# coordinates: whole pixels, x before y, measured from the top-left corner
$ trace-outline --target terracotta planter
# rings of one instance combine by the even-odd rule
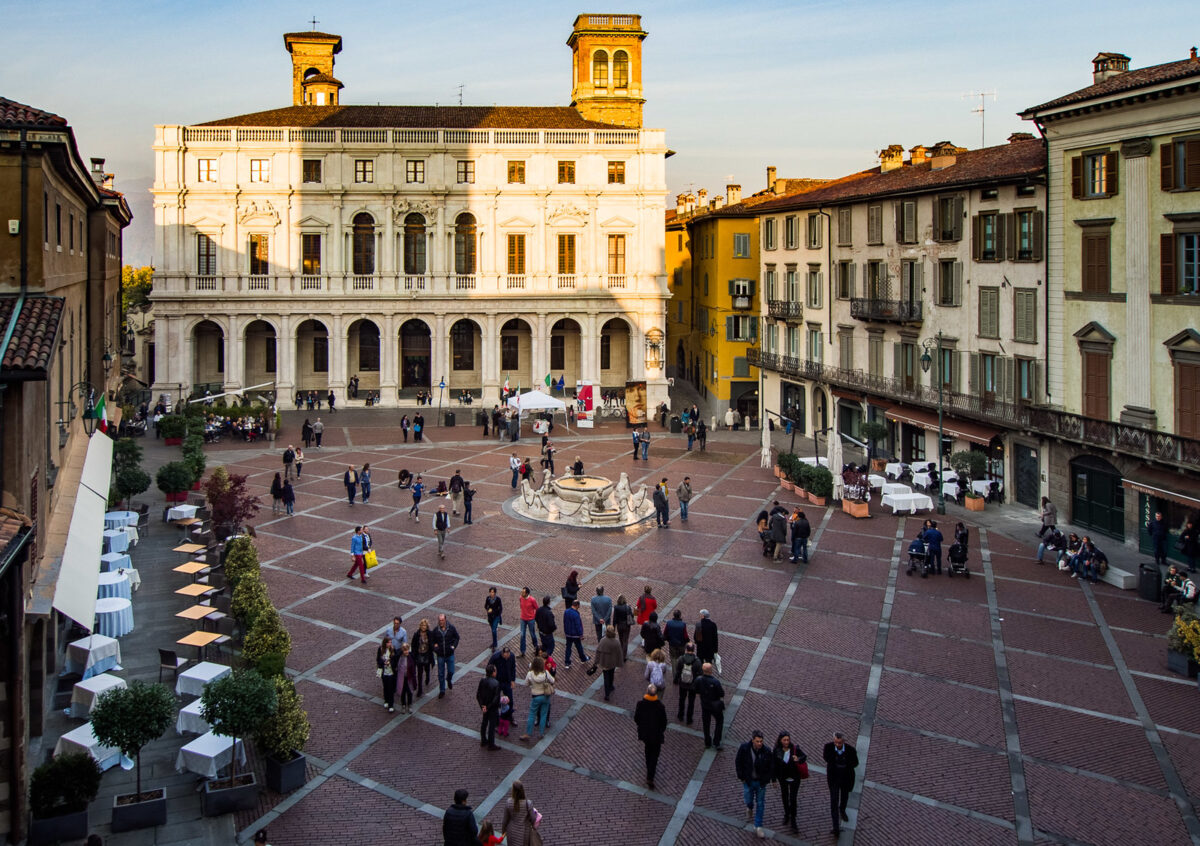
[[[817,496],[809,492],[807,495],[809,500],[813,505],[820,506],[826,506],[826,497],[821,496]]]
[[[785,491],[795,491],[795,484],[787,480],[781,480],[781,484]]]
[[[775,477],[782,479],[783,477],[783,471],[777,464],[773,470]]]
[[[173,503],[186,502],[188,495],[187,491],[172,493],[166,493],[165,496],[166,502]]]
[[[982,497],[965,496],[964,501],[965,507],[970,511],[981,512],[985,510],[985,506],[986,500]]]
[[[855,518],[867,518],[870,516],[869,511],[869,503],[862,501],[857,501],[842,499],[842,511]]]

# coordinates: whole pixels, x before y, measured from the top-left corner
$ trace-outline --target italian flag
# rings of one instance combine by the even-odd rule
[[[510,384],[508,375],[506,373],[506,378],[504,383],[503,388],[505,392],[510,392]]]
[[[105,405],[105,395],[102,393],[95,405],[93,413],[94,418],[97,422],[97,428],[102,432],[107,433],[108,429],[108,423]]]

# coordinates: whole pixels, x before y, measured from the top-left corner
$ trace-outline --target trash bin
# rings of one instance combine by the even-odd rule
[[[1157,563],[1143,563],[1139,567],[1139,594],[1141,598],[1154,602],[1161,602],[1161,574]]]
[[[445,412],[444,425],[447,427],[454,427],[456,423],[456,418],[454,412]]]
[[[674,434],[682,433],[682,423],[680,417],[676,415],[671,417],[670,424],[670,432]]]

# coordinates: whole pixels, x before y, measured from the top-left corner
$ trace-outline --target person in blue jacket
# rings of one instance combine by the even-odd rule
[[[942,533],[938,530],[936,521],[927,520],[925,529],[922,534],[922,538],[928,546],[928,554],[935,567],[935,572],[940,575],[942,571],[941,546],[944,539]]]
[[[572,660],[572,646],[578,651],[580,660],[586,663],[591,659],[585,654],[582,644],[584,632],[580,610],[581,604],[576,598],[571,606],[564,611],[563,626],[564,636],[566,640],[566,652],[565,667],[570,669]]]

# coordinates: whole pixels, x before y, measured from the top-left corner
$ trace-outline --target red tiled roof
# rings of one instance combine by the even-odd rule
[[[997,146],[957,153],[955,164],[934,171],[929,161],[914,165],[908,165],[886,172],[880,172],[878,167],[845,177],[823,187],[778,199],[758,206],[754,212],[761,213],[857,201],[883,195],[905,194],[1037,176],[1045,171],[1046,157],[1041,139],[1028,139]]]
[[[7,126],[67,126],[67,120],[55,114],[5,98],[0,97],[0,125]]]
[[[6,564],[10,556],[10,547],[23,530],[30,528],[32,524],[28,517],[10,508],[0,508],[0,565]]]
[[[323,73],[318,73],[307,77],[303,80],[303,84],[318,83],[326,83],[335,84],[341,87],[345,87],[342,83],[331,75]]]
[[[1027,109],[1020,113],[1021,117],[1028,119],[1035,117],[1038,112],[1057,108],[1159,84],[1192,77],[1200,77],[1200,62],[1192,58],[1137,69],[1121,73],[1099,83],[1091,85],[1042,104]]]
[[[25,301],[20,313],[16,318],[16,323],[9,346],[4,350],[0,364],[5,371],[41,371],[49,368],[63,310],[64,299],[55,297],[32,297]],[[0,298],[0,339],[7,331],[18,299],[12,296]]]
[[[479,106],[292,106],[206,122],[198,126],[300,127],[397,128],[605,129],[613,129],[613,125],[584,119],[575,108],[566,107]]]

